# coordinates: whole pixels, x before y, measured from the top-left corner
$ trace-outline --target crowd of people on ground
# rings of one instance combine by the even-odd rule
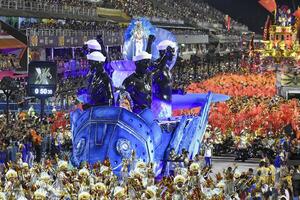
[[[246,138],[242,135],[230,142],[230,136],[223,134],[209,126],[204,141],[202,151],[192,159],[189,159],[187,150],[183,150],[181,155],[170,153],[165,167],[162,171],[163,175],[155,178],[154,163],[144,163],[137,160],[133,151],[131,158],[123,160],[122,169],[118,177],[113,173],[108,159],[103,162],[92,165],[83,162],[79,168],[72,166],[70,152],[72,146],[70,128],[68,124],[68,115],[60,114],[54,110],[52,115],[46,118],[40,123],[34,109],[30,108],[27,112],[22,112],[11,116],[11,124],[7,127],[5,117],[0,115],[0,128],[1,136],[0,141],[1,149],[0,157],[1,163],[0,172],[2,176],[0,198],[5,199],[93,199],[205,199],[279,199],[286,200],[299,196],[299,189],[297,183],[293,177],[299,176],[300,171],[299,167],[288,166],[287,161],[290,152],[297,153],[300,149],[288,134],[281,134],[274,137],[272,133],[264,137],[258,137]],[[220,140],[226,142],[223,148],[236,147],[238,151],[238,159],[242,159],[244,148],[248,148],[261,159],[257,166],[246,170],[235,165],[228,167],[221,172],[213,168],[212,156],[222,151]],[[72,88],[66,81],[61,83],[67,88]],[[77,80],[70,83],[81,83]]]
[[[0,199],[36,199],[43,200],[68,199],[91,200],[101,199],[105,200],[112,199],[116,200],[137,199],[147,200],[166,199],[176,200],[193,199],[197,200],[208,199],[218,200],[225,199],[244,199],[248,200],[257,199],[273,199],[288,200],[299,196],[299,187],[294,177],[300,175],[300,167],[287,166],[287,157],[286,140],[280,141],[280,153],[274,160],[264,154],[261,160],[254,168],[244,169],[234,164],[220,171],[215,169],[211,158],[213,151],[211,135],[207,135],[201,152],[192,159],[188,158],[188,151],[183,149],[181,154],[177,155],[171,150],[160,177],[155,175],[155,163],[146,163],[137,159],[134,150],[129,158],[123,159],[120,174],[114,174],[108,158],[103,162],[98,162],[93,164],[83,163],[78,167],[73,166],[70,154],[71,141],[70,128],[66,122],[67,116],[61,116],[54,110],[52,116],[45,118],[41,124],[32,109],[27,112],[21,112],[13,118],[12,128],[8,130],[4,119],[0,117],[1,145],[1,152],[6,151],[5,157],[1,153],[1,161],[8,161],[0,165],[1,183]],[[58,120],[63,118],[63,122]]]
[[[236,155],[236,160],[240,160],[244,161],[248,159],[255,159],[260,158],[267,157],[271,160],[274,160],[280,156],[284,155],[287,159],[289,155],[290,156],[300,156],[300,147],[295,134],[292,132],[287,133],[284,131],[279,134],[275,134],[270,130],[267,135],[260,135],[256,133],[252,133],[247,129],[243,129],[241,134],[239,135],[233,133],[229,134],[223,134],[218,127],[212,128],[208,128],[209,140],[214,146],[214,154],[219,156],[224,155]],[[287,155],[289,151],[291,154]]]
[[[28,110],[24,111],[24,105],[19,107],[19,112],[9,113],[9,122],[6,121],[6,115],[2,114],[0,117],[0,129],[1,135],[0,139],[1,149],[1,155],[0,162],[3,163],[11,161],[15,162],[18,155],[32,167],[33,161],[40,162],[42,157],[56,154],[60,154],[61,150],[64,150],[60,147],[65,147],[65,151],[70,151],[70,146],[64,146],[70,144],[71,140],[69,121],[69,114],[57,111],[54,106],[52,113],[49,113],[43,117],[42,121],[32,105]]]

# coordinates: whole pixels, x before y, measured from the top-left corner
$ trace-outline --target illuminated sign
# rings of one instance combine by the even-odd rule
[[[56,89],[57,73],[57,67],[55,63],[54,62],[38,61],[32,61],[29,65],[28,75],[28,79],[29,95],[40,97],[49,97],[54,95]]]

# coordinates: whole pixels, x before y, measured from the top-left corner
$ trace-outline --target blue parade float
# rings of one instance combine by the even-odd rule
[[[94,104],[83,110],[75,110],[71,115],[71,122],[73,138],[73,152],[74,162],[78,165],[82,162],[86,161],[92,163],[109,159],[113,171],[117,174],[121,169],[123,159],[129,159],[134,151],[137,160],[140,160],[146,163],[151,162],[155,164],[156,175],[160,173],[165,164],[170,151],[173,148],[178,155],[184,149],[188,151],[191,158],[195,156],[199,152],[208,121],[208,117],[210,105],[215,102],[225,101],[230,98],[225,95],[209,93],[205,94],[188,94],[182,95],[170,93],[169,88],[165,90],[158,90],[163,92],[167,91],[168,98],[156,100],[162,102],[163,107],[168,107],[169,111],[158,114],[161,108],[153,107],[153,97],[156,95],[150,93],[151,102],[146,101],[147,106],[143,106],[137,105],[139,109],[126,109],[117,103],[112,105],[104,104]],[[168,40],[174,42],[173,51],[173,56],[170,56],[168,64],[164,63],[168,68],[168,73],[175,63],[178,51],[175,36],[166,30],[154,28],[146,19],[138,19],[132,21],[125,34],[124,57],[125,60],[121,61],[108,62],[102,65],[109,72],[114,90],[114,102],[118,101],[119,93],[116,89],[122,86],[128,77],[134,77],[137,73],[138,68],[144,64],[133,61],[139,49],[145,52],[147,40],[151,34],[156,36],[150,44],[153,63],[163,55],[156,47],[163,41]],[[193,107],[201,107],[200,113],[196,116],[189,116],[171,117],[171,111],[177,109],[195,108]],[[130,102],[130,107],[136,106],[134,100],[146,96],[142,91],[148,83],[142,84],[138,82],[134,86],[141,88],[141,93],[135,94],[136,91],[124,89]],[[80,94],[79,98],[84,104],[92,94]],[[140,81],[137,79],[132,79],[130,83],[136,81]],[[152,82],[152,88],[155,81]],[[154,87],[160,87],[159,84]],[[90,80],[89,86],[92,84]]]

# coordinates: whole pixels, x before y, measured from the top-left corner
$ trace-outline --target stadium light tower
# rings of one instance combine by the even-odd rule
[[[7,77],[3,77],[3,78],[0,82],[0,90],[2,90],[6,97],[6,116],[7,126],[9,123],[9,99],[13,92],[17,90],[18,90],[17,84],[15,80],[10,77],[6,76]]]

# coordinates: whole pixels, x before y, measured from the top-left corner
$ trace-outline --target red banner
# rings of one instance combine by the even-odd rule
[[[292,14],[299,19],[300,19],[300,8],[299,8]]]
[[[271,12],[275,11],[277,6],[275,0],[260,0],[259,3],[266,9],[270,12]]]

